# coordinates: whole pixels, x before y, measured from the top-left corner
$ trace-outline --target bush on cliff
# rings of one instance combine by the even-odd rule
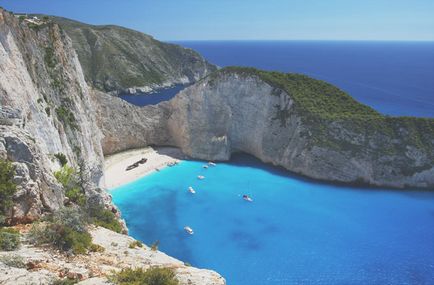
[[[10,161],[0,159],[0,216],[4,216],[7,212],[12,206],[13,202],[12,198],[16,191],[16,185],[13,180],[15,172],[13,165]],[[3,224],[3,219],[0,219],[0,224]]]
[[[120,233],[123,231],[123,228],[116,216],[109,210],[100,205],[96,205],[98,206],[88,207],[88,214],[90,219],[90,223],[106,228],[115,232]]]
[[[75,169],[65,164],[60,170],[55,172],[54,175],[59,183],[64,187],[66,197],[68,197],[70,201],[80,206],[84,206],[86,202],[86,197],[83,191],[79,181],[79,177]]]
[[[0,231],[0,250],[3,251],[12,251],[18,249],[20,245],[20,233],[17,231],[13,229],[7,228],[1,228]]]
[[[178,285],[179,281],[176,279],[174,271],[169,268],[152,267],[146,270],[141,268],[135,269],[128,268],[124,269],[117,273],[111,276],[110,281],[115,284],[122,285]]]
[[[80,209],[72,208],[65,208],[56,212],[56,213],[46,221],[42,223],[34,224],[29,233],[29,240],[35,244],[50,244],[63,251],[71,251],[75,254],[84,254],[92,247],[92,237],[88,232],[86,219]]]

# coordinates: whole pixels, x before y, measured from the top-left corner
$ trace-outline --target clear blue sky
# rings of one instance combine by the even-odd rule
[[[0,0],[0,5],[9,10],[16,12],[34,12],[62,16],[93,24],[116,24],[142,31],[162,40],[244,40],[273,39],[277,40],[298,39],[355,40],[434,40],[434,0],[263,0],[119,0]]]

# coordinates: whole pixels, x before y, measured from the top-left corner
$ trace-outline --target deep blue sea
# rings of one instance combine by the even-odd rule
[[[229,285],[343,284],[434,284],[434,192],[398,191],[387,189],[368,189],[337,186],[317,183],[294,176],[283,170],[266,165],[246,155],[236,155],[230,163],[219,163],[216,167],[202,168],[204,162],[186,161],[177,166],[165,169],[111,191],[116,205],[120,208],[130,230],[131,235],[149,245],[156,241],[160,241],[159,249],[194,266],[216,270],[226,278]],[[195,231],[194,235],[189,235],[183,231],[183,226],[189,226]],[[250,204],[242,199],[244,193],[254,198]],[[196,190],[196,194],[190,194],[187,190],[190,185]],[[205,175],[205,180],[198,180],[196,175]]]
[[[339,87],[361,102],[366,104],[385,114],[427,117],[434,117],[434,42],[407,42],[313,41],[206,41],[202,42],[192,41],[175,43],[192,48],[200,53],[211,62],[222,67],[234,65],[241,66],[249,66],[267,70],[301,73],[329,82]]]

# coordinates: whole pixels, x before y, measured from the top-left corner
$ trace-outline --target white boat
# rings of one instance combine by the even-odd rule
[[[184,229],[188,234],[193,235],[194,233],[194,231],[189,226],[185,226]]]
[[[251,202],[253,202],[253,199],[247,195],[243,195],[243,199],[246,201]]]
[[[208,167],[208,165],[203,165],[203,168],[207,169]]]
[[[212,162],[208,162],[208,164],[212,166],[216,166],[216,163]]]
[[[191,194],[195,194],[197,192],[190,186],[188,189],[188,190]]]
[[[201,180],[205,179],[205,176],[200,175],[198,176],[196,177]]]

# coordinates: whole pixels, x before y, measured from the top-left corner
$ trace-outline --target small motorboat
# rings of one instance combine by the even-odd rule
[[[190,186],[188,189],[188,190],[191,194],[195,194],[197,192]]]
[[[204,170],[205,169],[208,169],[208,165],[203,165]]]
[[[196,177],[199,178],[197,179],[201,180],[205,179],[205,176],[200,175]]]
[[[212,162],[208,162],[208,164],[212,166],[216,166],[216,163]]]
[[[191,227],[187,226],[185,226],[184,229],[188,234],[193,235],[194,233],[194,232]]]
[[[243,197],[244,200],[249,202],[253,202],[253,199],[247,195],[244,194]]]

